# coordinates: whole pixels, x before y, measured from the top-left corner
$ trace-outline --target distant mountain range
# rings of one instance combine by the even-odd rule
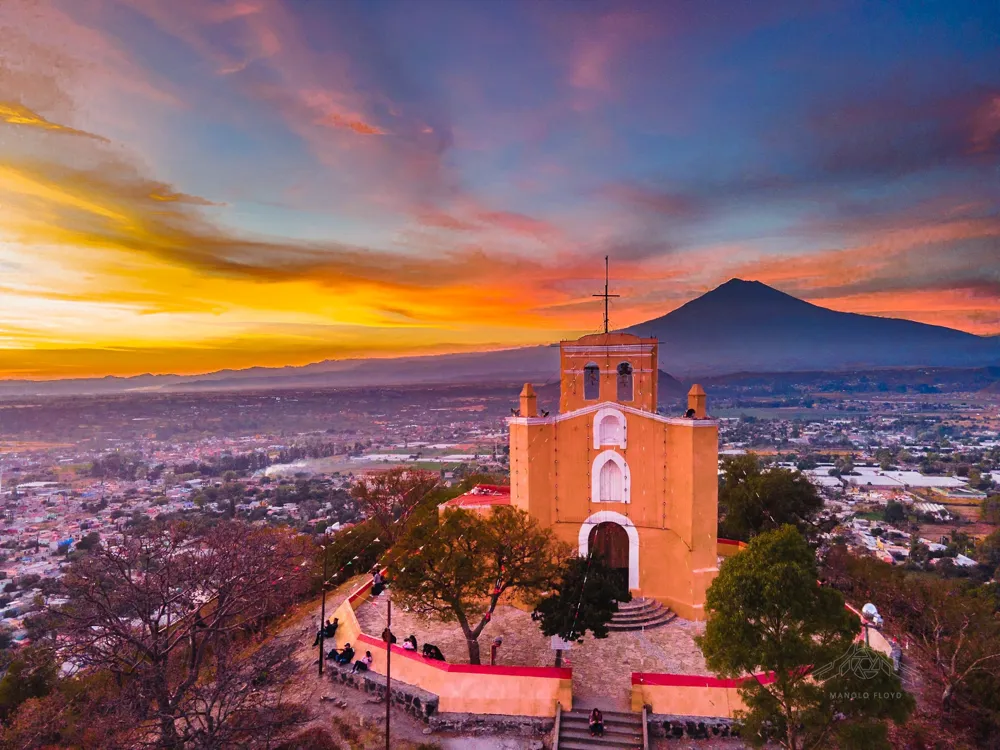
[[[975,367],[1000,364],[1000,336],[983,337],[952,329],[905,320],[840,312],[814,305],[755,281],[733,279],[664,316],[630,327],[628,332],[660,339],[660,368],[679,377],[740,372],[780,372],[810,370],[838,370],[895,367]]]
[[[680,379],[745,372],[836,371],[896,367],[980,367],[1000,364],[1000,336],[983,337],[952,329],[909,321],[839,312],[805,302],[759,282],[734,279],[663,316],[625,329],[629,333],[660,339],[660,369]],[[0,380],[0,397],[30,395],[108,394],[149,390],[210,390],[414,385],[443,383],[553,381],[558,375],[559,349],[554,345],[488,352],[379,359],[332,360],[299,367],[232,369],[196,376],[150,375],[50,381]]]

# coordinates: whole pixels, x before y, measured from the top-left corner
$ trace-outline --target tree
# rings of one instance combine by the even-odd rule
[[[541,618],[541,630],[545,636],[556,636],[566,641],[581,640],[589,630],[595,638],[607,638],[609,631],[607,625],[617,611],[619,603],[631,601],[631,594],[615,571],[609,567],[602,556],[591,554],[585,558],[574,556],[564,562],[553,591],[538,602],[536,611]],[[562,650],[557,650],[556,665],[561,665]]]
[[[1000,494],[993,494],[982,500],[980,510],[980,516],[982,521],[992,525],[1000,525]]]
[[[0,722],[6,723],[21,704],[30,699],[45,696],[51,691],[56,680],[58,669],[53,653],[47,649],[32,647],[20,652],[7,668],[0,682]]]
[[[748,678],[739,689],[747,708],[740,716],[746,727],[741,737],[757,747],[772,739],[790,750],[825,747],[889,747],[882,719],[904,720],[914,704],[909,696],[893,700],[879,697],[901,694],[900,683],[883,656],[852,644],[860,626],[855,615],[845,608],[841,593],[819,584],[816,560],[805,540],[792,525],[757,535],[742,552],[726,560],[706,596],[707,627],[699,642],[710,669],[728,677],[740,677],[764,670],[773,681]],[[852,702],[850,696],[859,692],[875,696],[870,700]],[[876,667],[861,674],[853,668],[855,661]],[[809,666],[820,667],[811,675]]]
[[[352,495],[363,509],[367,517],[373,519],[379,526],[388,544],[392,547],[403,529],[397,522],[408,517],[411,512],[438,484],[438,475],[432,472],[417,470],[406,467],[395,467],[386,471],[370,474],[356,482],[352,488]]]
[[[887,504],[883,514],[883,519],[889,523],[898,523],[906,520],[906,515],[904,507],[901,503],[894,501],[889,501]]]
[[[90,532],[77,542],[76,547],[77,550],[87,551],[91,551],[100,545],[100,534],[97,532]]]
[[[526,512],[509,506],[497,506],[487,518],[461,510],[447,511],[442,518],[428,517],[415,524],[399,542],[394,557],[397,567],[393,582],[394,591],[402,604],[422,613],[434,614],[446,621],[457,621],[467,637],[470,664],[480,664],[479,638],[502,596],[508,592],[527,600],[549,590],[557,576],[560,560],[568,555],[568,550],[555,542],[551,530],[541,528]]]
[[[931,677],[939,685],[941,706],[946,710],[950,709],[959,694],[964,702],[968,697],[963,691],[978,674],[1000,678],[1000,624],[995,617],[995,602],[981,589],[970,589],[963,582],[928,576],[910,575],[903,579],[900,593],[895,599],[896,606],[895,617],[916,640],[916,644],[932,667]]]
[[[1000,530],[996,530],[979,542],[976,549],[976,558],[979,563],[987,568],[991,573],[995,573],[1000,565]]]
[[[719,494],[719,509],[720,515],[719,536],[746,541],[756,534],[779,527],[784,524],[794,524],[803,534],[813,530],[813,518],[822,507],[823,501],[807,478],[801,472],[775,467],[762,468],[758,457],[752,453],[723,459],[723,476]]]
[[[109,672],[119,683],[129,687],[123,692],[146,732],[155,734],[160,748],[206,747],[237,730],[254,732],[250,725],[269,726],[272,717],[283,710],[280,698],[266,684],[256,691],[247,688],[258,675],[271,675],[280,663],[268,658],[269,650],[248,648],[245,637],[285,610],[308,583],[308,561],[312,553],[303,540],[279,529],[251,527],[232,521],[221,523],[194,537],[184,524],[161,527],[148,526],[126,533],[120,542],[75,561],[65,578],[71,601],[56,614],[71,638],[72,656],[84,666]],[[234,704],[260,700],[261,704],[230,710]]]

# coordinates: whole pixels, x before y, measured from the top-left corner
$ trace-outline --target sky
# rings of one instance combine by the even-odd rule
[[[199,372],[259,365],[296,365],[332,358],[490,349],[553,341],[601,328],[604,255],[611,256],[612,326],[623,327],[659,316],[733,277],[753,279],[833,309],[918,320],[987,335],[1000,334],[1000,5],[987,2],[631,2],[455,0],[0,0],[0,378],[43,378]]]

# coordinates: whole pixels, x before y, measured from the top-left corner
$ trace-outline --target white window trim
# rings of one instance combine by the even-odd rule
[[[627,423],[624,414],[618,409],[607,407],[602,407],[596,414],[593,423],[593,448],[597,450],[606,445],[615,445],[622,449],[626,449],[627,437]],[[600,435],[600,424],[606,416],[612,416],[616,418],[621,427],[621,440],[618,442],[602,443]]]
[[[592,467],[591,498],[591,502],[600,503],[600,470],[607,461],[614,461],[622,471],[622,503],[630,503],[630,472],[627,464],[623,457],[614,450],[603,450],[594,460]]]
[[[631,519],[619,513],[612,511],[600,511],[588,517],[581,527],[578,537],[579,555],[585,558],[589,553],[589,536],[592,529],[602,522],[613,522],[624,528],[629,540],[629,590],[639,590],[639,535]]]

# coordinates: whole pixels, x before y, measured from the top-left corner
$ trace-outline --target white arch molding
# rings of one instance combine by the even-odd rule
[[[621,474],[621,499],[610,502],[630,503],[630,473],[628,465],[622,456],[614,450],[603,450],[594,460],[592,466],[591,502],[601,502],[601,470],[606,463],[610,461],[616,464]]]
[[[589,534],[599,523],[610,522],[615,523],[624,529],[629,539],[629,590],[637,590],[639,586],[639,539],[638,532],[631,519],[619,513],[612,511],[600,511],[587,518],[581,526],[578,537],[579,549],[579,556],[586,557],[589,553]]]
[[[593,423],[593,449],[599,449],[603,446],[612,445],[625,449],[627,441],[627,426],[625,416],[620,410],[609,407],[602,407],[596,412]]]

